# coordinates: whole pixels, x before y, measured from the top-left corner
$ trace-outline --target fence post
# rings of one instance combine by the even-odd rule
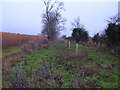
[[[76,56],[78,52],[78,44],[76,44]]]
[[[76,44],[76,51],[78,51],[78,44]]]
[[[68,44],[69,46],[70,49],[70,40]]]

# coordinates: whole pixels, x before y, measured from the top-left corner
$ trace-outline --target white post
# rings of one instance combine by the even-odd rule
[[[70,47],[70,40],[69,43],[68,42],[69,45],[69,49]]]
[[[76,54],[77,56],[78,48],[78,44],[76,44]]]
[[[76,51],[78,51],[78,44],[76,44]]]

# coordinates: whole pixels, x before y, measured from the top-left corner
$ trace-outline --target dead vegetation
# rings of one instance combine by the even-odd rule
[[[22,46],[22,52],[26,54],[27,54],[40,48],[43,48],[47,46],[49,42],[48,41],[47,39],[36,39],[38,40],[34,40],[30,41],[27,43],[23,45]]]
[[[10,73],[8,70],[4,70],[4,72],[7,76],[8,73],[10,75],[6,77],[4,75],[3,79],[5,80],[9,79],[11,82],[11,83],[10,87],[15,88],[43,88],[48,85],[49,86],[52,88],[54,87],[59,88],[61,88],[62,84],[62,75],[58,73],[59,74],[54,73],[53,68],[54,68],[52,64],[49,64],[45,61],[44,63],[43,61],[42,68],[37,69],[39,70],[34,71],[34,73],[30,74],[30,72],[28,71],[23,70],[22,67],[23,66],[19,66],[21,67],[18,71],[16,67],[14,71],[13,69]],[[31,77],[28,82],[27,77]],[[54,84],[54,86],[50,83],[48,82],[53,82]],[[14,74],[15,78],[13,76]],[[41,83],[45,82],[44,83],[44,84]],[[32,70],[32,67],[31,68]],[[33,83],[30,83],[31,82]]]
[[[77,73],[76,76],[74,78],[73,82],[73,86],[71,87],[76,88],[99,88],[100,87],[96,80],[97,79],[87,80],[84,79],[86,74],[82,71],[79,71],[78,75]]]
[[[20,45],[20,51],[18,52],[14,52],[6,55],[2,55],[2,61],[3,65],[2,65],[4,69],[7,69],[8,67],[14,65],[10,62],[12,61],[16,61],[17,59],[17,61],[21,59],[26,57],[26,55],[30,54],[32,52],[37,50],[41,48],[47,47],[50,42],[49,43],[47,38],[43,38],[43,37],[41,38],[40,36],[28,35],[17,34],[7,33],[2,33],[3,37],[2,42],[3,42],[2,45],[3,43],[3,48],[7,47],[6,44],[9,45],[10,45],[9,47],[12,45],[12,46],[16,45]],[[8,37],[13,37],[9,40],[9,38]],[[9,41],[8,43],[8,39]],[[18,44],[15,44],[16,43]]]
[[[4,32],[0,32],[0,33],[2,36],[2,48],[4,48],[16,46],[20,46],[26,43],[27,43],[32,40],[41,39],[46,39],[46,37],[39,36],[35,35],[30,35],[20,34],[12,33]]]
[[[87,52],[81,48],[81,49],[78,50],[74,52],[70,52],[66,57],[66,59],[70,59],[68,58],[73,59],[77,58],[84,59],[87,57]]]

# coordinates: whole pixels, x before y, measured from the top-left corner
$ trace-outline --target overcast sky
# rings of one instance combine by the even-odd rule
[[[41,19],[42,21],[42,15],[44,11],[45,10],[44,5],[42,1],[38,2],[5,2],[0,3],[0,7],[2,7],[2,9],[0,11],[2,10],[2,15],[0,15],[0,18],[2,18],[2,22],[0,22],[0,28],[2,24],[2,31],[4,32],[8,32],[26,34],[32,34],[36,35],[41,32],[42,28],[42,24]],[[64,6],[65,10],[62,14],[62,16],[66,18],[66,27],[67,29],[65,31],[61,32],[61,35],[66,34],[64,35],[70,36],[71,34],[71,21],[72,21],[77,17],[79,16],[80,18],[81,23],[82,23],[91,36],[92,36],[98,32],[102,32],[107,25],[107,24],[106,20],[110,18],[112,16],[116,15],[118,12],[118,3],[116,2],[76,2],[72,1],[74,2],[64,2]]]

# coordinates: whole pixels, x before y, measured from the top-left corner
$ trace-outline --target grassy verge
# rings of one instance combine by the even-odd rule
[[[20,52],[21,48],[19,47],[8,47],[10,48],[6,48],[2,49],[2,55],[5,56],[15,53]]]
[[[33,88],[37,87],[37,88],[41,87],[50,88],[56,88],[54,87],[61,88],[59,87],[65,88],[84,87],[96,87],[111,88],[118,87],[118,64],[119,66],[118,59],[120,58],[112,56],[108,56],[102,53],[96,51],[90,48],[80,45],[79,46],[80,51],[78,57],[75,56],[75,44],[73,43],[71,43],[71,48],[69,49],[64,42],[54,42],[54,43],[45,48],[40,49],[37,51],[33,52],[24,59],[15,62],[14,65],[7,70],[3,70],[3,87],[28,87]]]
[[[87,57],[91,58],[92,62],[90,63],[97,63],[101,64],[102,68],[102,69],[98,76],[97,77],[97,81],[100,85],[100,87],[107,88],[112,88],[119,87],[119,82],[120,84],[119,80],[119,77],[120,73],[119,75],[120,69],[119,71],[120,67],[119,66],[120,62],[119,64],[120,57],[118,56],[119,57],[107,55],[103,53],[101,53],[95,50],[91,49],[87,47],[81,46],[83,48],[87,50],[89,56]]]

